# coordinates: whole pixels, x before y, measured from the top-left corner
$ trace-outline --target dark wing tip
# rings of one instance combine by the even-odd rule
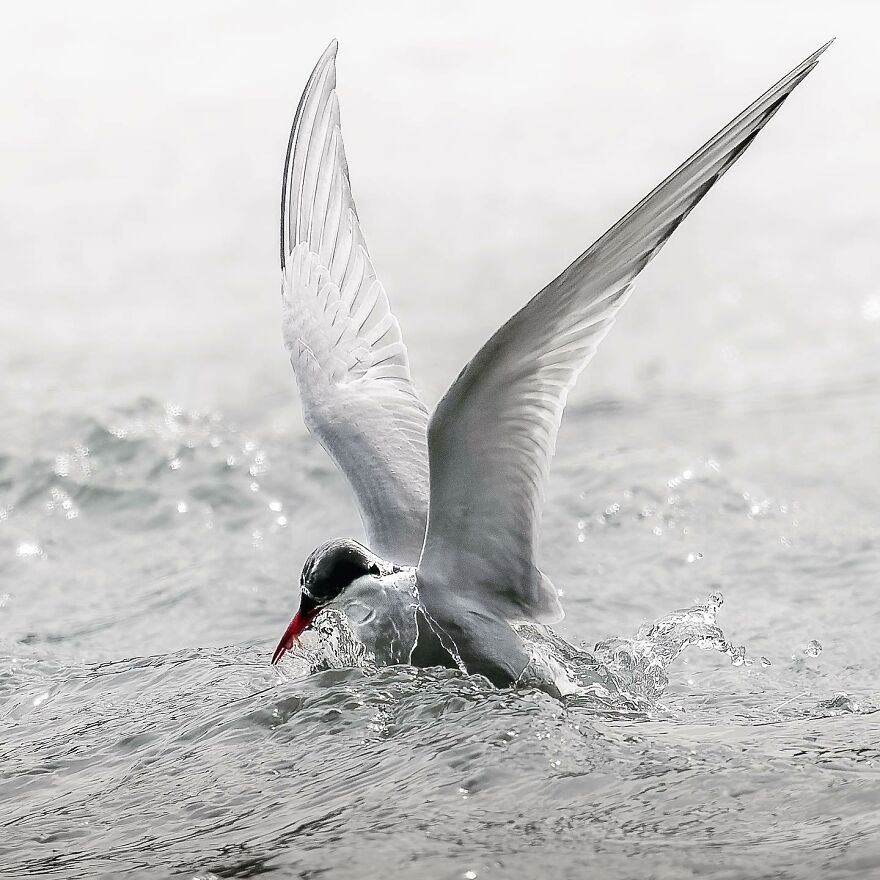
[[[812,69],[817,63],[821,55],[829,48],[836,38],[834,36],[801,62],[789,75],[792,77],[808,69]]]

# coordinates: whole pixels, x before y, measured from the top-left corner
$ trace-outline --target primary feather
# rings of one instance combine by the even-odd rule
[[[451,602],[509,620],[553,620],[562,616],[555,590],[537,566],[538,533],[545,485],[566,398],[579,373],[591,359],[629,295],[633,281],[699,201],[739,157],[796,86],[810,73],[827,44],[799,65],[725,127],[637,205],[491,337],[461,373],[434,412],[429,425],[430,503],[427,535],[419,566],[419,588],[428,606]]]
[[[306,424],[352,485],[371,549],[387,559],[415,565],[423,544],[428,501],[427,412],[413,384],[400,328],[370,259],[353,201],[343,145],[335,85],[335,40],[315,66],[297,110],[289,140],[282,194],[281,256],[283,283],[283,333],[297,380]]]

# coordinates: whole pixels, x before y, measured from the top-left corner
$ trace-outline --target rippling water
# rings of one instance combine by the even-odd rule
[[[14,135],[0,144],[5,180],[4,344],[0,350],[0,874],[5,878],[223,877],[640,878],[864,878],[880,873],[880,531],[876,507],[880,484],[880,307],[876,201],[864,183],[873,172],[876,64],[861,6],[846,7],[832,23],[820,7],[778,5],[787,35],[754,42],[752,59],[742,59],[743,39],[767,32],[764,6],[747,7],[726,38],[701,20],[698,6],[610,14],[603,29],[560,30],[556,21],[508,22],[500,38],[501,6],[430,13],[430,38],[402,4],[371,14],[264,6],[260,17],[235,4],[147,10],[128,20],[103,4],[70,21],[50,10],[11,20],[19,41],[2,54],[19,92],[3,109]],[[561,701],[530,685],[502,692],[456,672],[375,667],[340,634],[273,670],[267,660],[297,600],[298,571],[307,553],[329,537],[361,532],[344,483],[304,431],[279,339],[275,244],[278,179],[289,111],[329,31],[341,36],[342,107],[355,187],[372,248],[410,343],[415,371],[432,402],[487,333],[680,158],[783,71],[836,31],[840,40],[744,160],[693,215],[646,276],[569,405],[548,492],[541,554],[569,614],[556,633],[528,629],[538,669],[551,663],[575,685]],[[370,133],[392,129],[409,106],[406,150]],[[615,140],[641,117],[657,139]],[[591,114],[565,115],[575,95],[591,95]]]
[[[610,876],[800,876],[810,852],[826,876],[856,876],[876,860],[880,812],[876,648],[878,560],[874,533],[857,519],[830,525],[813,503],[763,496],[715,459],[646,445],[565,457],[549,503],[548,554],[568,587],[565,636],[591,653],[593,665],[532,633],[576,677],[608,669],[601,691],[558,701],[536,689],[500,692],[457,673],[363,666],[308,673],[303,661],[272,670],[267,658],[294,602],[298,550],[331,533],[345,497],[322,456],[300,433],[232,425],[218,415],[191,413],[143,399],[108,421],[59,419],[43,441],[55,454],[4,453],[0,551],[5,627],[0,649],[4,821],[0,858],[8,876],[180,875],[242,877],[266,873],[362,877],[417,869],[429,876],[503,876],[510,872],[580,877],[589,868]],[[573,413],[613,430],[642,415],[606,407]],[[340,645],[315,666],[354,660]],[[688,606],[702,589],[704,598],[683,615],[667,613],[675,602]],[[719,584],[728,596],[724,607],[704,591]]]

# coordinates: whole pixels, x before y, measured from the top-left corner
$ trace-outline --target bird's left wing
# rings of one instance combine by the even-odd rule
[[[567,394],[603,339],[628,296],[632,282],[698,202],[743,152],[787,97],[815,66],[823,46],[740,114],[635,207],[493,335],[457,378],[433,414],[429,427],[430,501],[427,535],[419,567],[420,592],[429,604],[444,600],[438,593],[450,591],[470,608],[510,620],[552,620],[562,616],[555,590],[535,565],[544,487]]]
[[[334,40],[316,65],[297,109],[289,141],[282,194],[281,257],[283,280],[283,332],[300,391],[304,421],[352,485],[371,549],[385,558],[408,564],[416,563],[423,543],[428,501],[427,412],[413,385],[400,328],[370,259],[353,201],[340,127],[339,108],[335,87],[335,58],[337,45]]]

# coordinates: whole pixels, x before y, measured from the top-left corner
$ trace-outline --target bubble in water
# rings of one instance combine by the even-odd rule
[[[821,643],[814,639],[809,642],[807,646],[803,650],[803,654],[812,657],[817,657],[821,654],[823,649]]]

